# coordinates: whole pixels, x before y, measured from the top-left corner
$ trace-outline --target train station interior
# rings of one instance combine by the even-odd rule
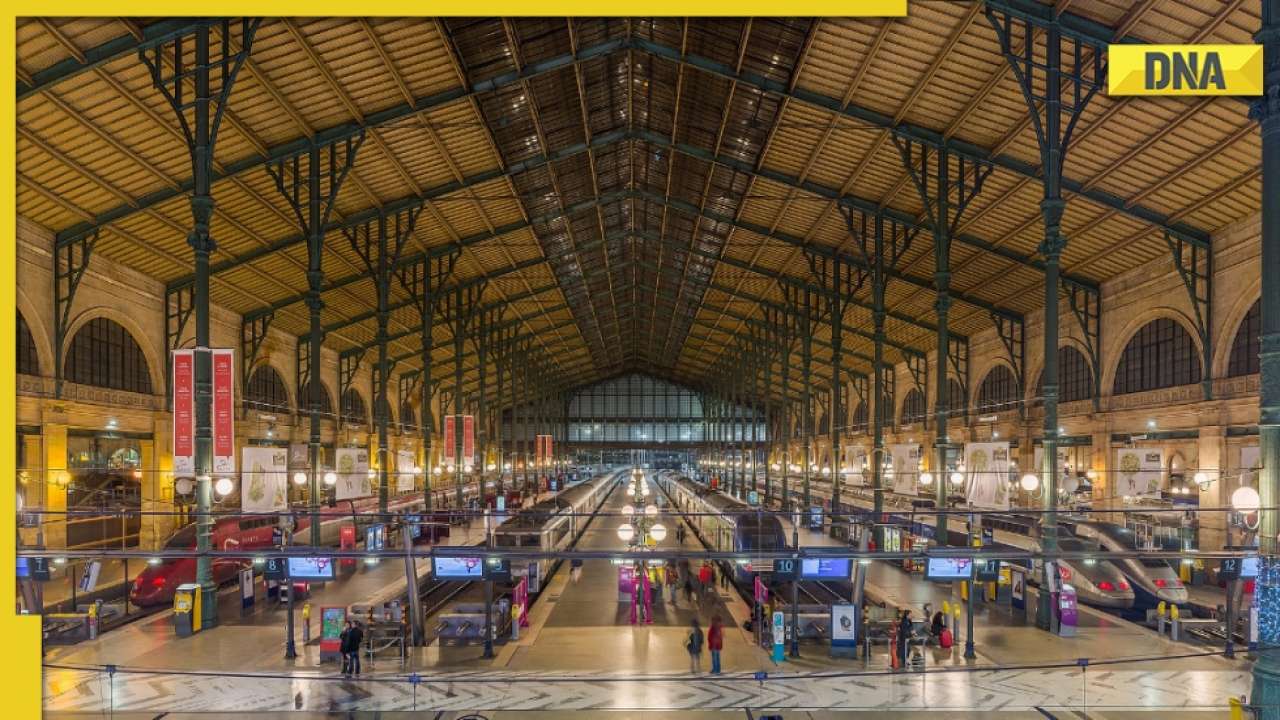
[[[1280,717],[1280,0],[908,0],[905,14],[841,18],[517,17],[18,18],[16,29],[16,607],[42,624],[41,699],[45,717],[558,719],[926,717],[1099,720]],[[1259,45],[1260,93],[1164,97],[1110,93],[1119,46]]]

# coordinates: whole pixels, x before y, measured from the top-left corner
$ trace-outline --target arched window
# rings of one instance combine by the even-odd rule
[[[1197,349],[1190,335],[1174,319],[1160,318],[1147,324],[1137,331],[1127,344],[1118,362],[1112,394],[1125,394],[1196,383],[1201,380],[1202,372]]]
[[[979,386],[975,408],[978,413],[1009,410],[1016,405],[1020,398],[1017,380],[1013,373],[1006,365],[996,364],[988,373]]]
[[[304,414],[309,415],[311,410],[311,394],[312,390],[311,382],[309,381],[303,384],[299,391],[299,398],[298,403],[300,411]],[[324,416],[329,417],[333,417],[333,407],[332,400],[326,388],[322,384],[320,387],[320,403],[319,412]]]
[[[151,377],[146,359],[139,345],[124,327],[107,318],[99,317],[91,320],[79,329],[69,345],[64,364],[64,375],[69,382],[145,394],[152,394]]]
[[[1058,402],[1071,402],[1093,398],[1093,377],[1088,362],[1080,351],[1068,344],[1058,348],[1057,358],[1059,385]],[[1042,403],[1043,393],[1043,369],[1038,379],[1034,398],[1032,404],[1037,406]]]
[[[378,405],[381,410],[385,411],[387,422],[389,428],[394,428],[396,424],[395,416],[391,408],[390,401],[384,398]],[[373,419],[375,423],[378,419],[378,415],[376,413]]]
[[[402,403],[400,414],[400,426],[402,430],[406,432],[417,428],[415,417],[414,408],[409,402]]]
[[[1242,320],[1237,330],[1232,343],[1227,372],[1228,378],[1243,375],[1260,373],[1260,300],[1255,302]]]
[[[244,391],[244,407],[270,412],[289,413],[291,409],[287,389],[284,381],[279,372],[273,367],[267,364],[262,364],[252,372]]]
[[[901,419],[900,424],[907,425],[920,422],[925,418],[926,412],[926,400],[923,392],[917,388],[912,388],[905,397],[901,413]]]
[[[866,432],[868,425],[868,417],[867,404],[859,401],[853,413],[852,426],[852,432]]]
[[[820,436],[827,436],[830,432],[830,420],[828,411],[823,410],[820,414],[817,424],[816,434]],[[749,433],[749,428],[745,431]]]
[[[33,336],[22,314],[17,312],[17,336],[16,340],[17,352],[16,365],[18,374],[40,376],[39,360]]]
[[[341,414],[343,423],[360,424],[367,424],[367,409],[363,398],[355,388],[349,388],[342,396]]]
[[[967,400],[964,389],[961,386],[958,381],[953,378],[948,378],[948,390],[947,411],[948,417],[961,417],[965,416],[967,408]]]
[[[895,396],[887,386],[882,394],[882,399],[877,410],[883,427],[888,427],[892,426],[894,419]]]

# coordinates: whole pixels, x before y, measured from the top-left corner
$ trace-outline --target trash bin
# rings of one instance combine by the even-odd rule
[[[193,583],[178,585],[174,597],[173,618],[175,631],[178,637],[188,637],[200,631],[201,627],[201,598],[200,585]]]

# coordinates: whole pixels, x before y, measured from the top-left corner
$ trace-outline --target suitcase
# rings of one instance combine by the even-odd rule
[[[944,628],[941,632],[939,638],[940,647],[944,649],[949,649],[953,647],[954,642],[952,633],[949,628]]]

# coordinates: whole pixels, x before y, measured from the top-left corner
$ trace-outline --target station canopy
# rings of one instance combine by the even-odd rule
[[[724,369],[719,363],[793,293],[819,286],[811,259],[838,256],[867,265],[849,221],[878,212],[918,231],[887,283],[886,361],[935,349],[934,241],[924,205],[902,158],[902,146],[922,139],[926,154],[941,146],[991,174],[955,226],[951,251],[952,331],[964,337],[992,328],[993,317],[1037,319],[1043,306],[1041,157],[1026,100],[986,14],[986,5],[1041,19],[1056,17],[1084,46],[1079,63],[1093,63],[1090,42],[1245,43],[1260,23],[1255,2],[1158,0],[1141,2],[992,0],[986,3],[912,2],[909,17],[888,19],[563,19],[265,19],[226,108],[215,152],[212,301],[249,317],[272,311],[272,327],[306,335],[307,244],[268,167],[313,143],[365,135],[336,200],[323,252],[325,344],[341,352],[375,341],[377,289],[344,231],[382,212],[421,207],[405,256],[461,250],[448,282],[478,289],[481,305],[506,307],[504,318],[541,348],[551,368],[573,385],[638,371],[701,387]],[[55,232],[60,248],[96,236],[94,252],[177,288],[191,281],[191,161],[181,127],[137,50],[199,20],[27,19],[18,20],[18,213]],[[1077,122],[1064,174],[1064,297],[1170,253],[1170,238],[1196,243],[1260,208],[1260,137],[1238,98],[1110,98],[1100,91]],[[844,318],[843,371],[871,373],[871,284],[862,272]],[[420,366],[419,314],[403,286],[391,284],[391,354],[409,369]],[[830,321],[814,318],[814,380],[830,381]],[[451,326],[440,320],[433,330],[437,377],[452,375]],[[1046,33],[1036,29],[1030,39],[1039,58]],[[239,22],[230,23],[232,48],[239,42]]]

